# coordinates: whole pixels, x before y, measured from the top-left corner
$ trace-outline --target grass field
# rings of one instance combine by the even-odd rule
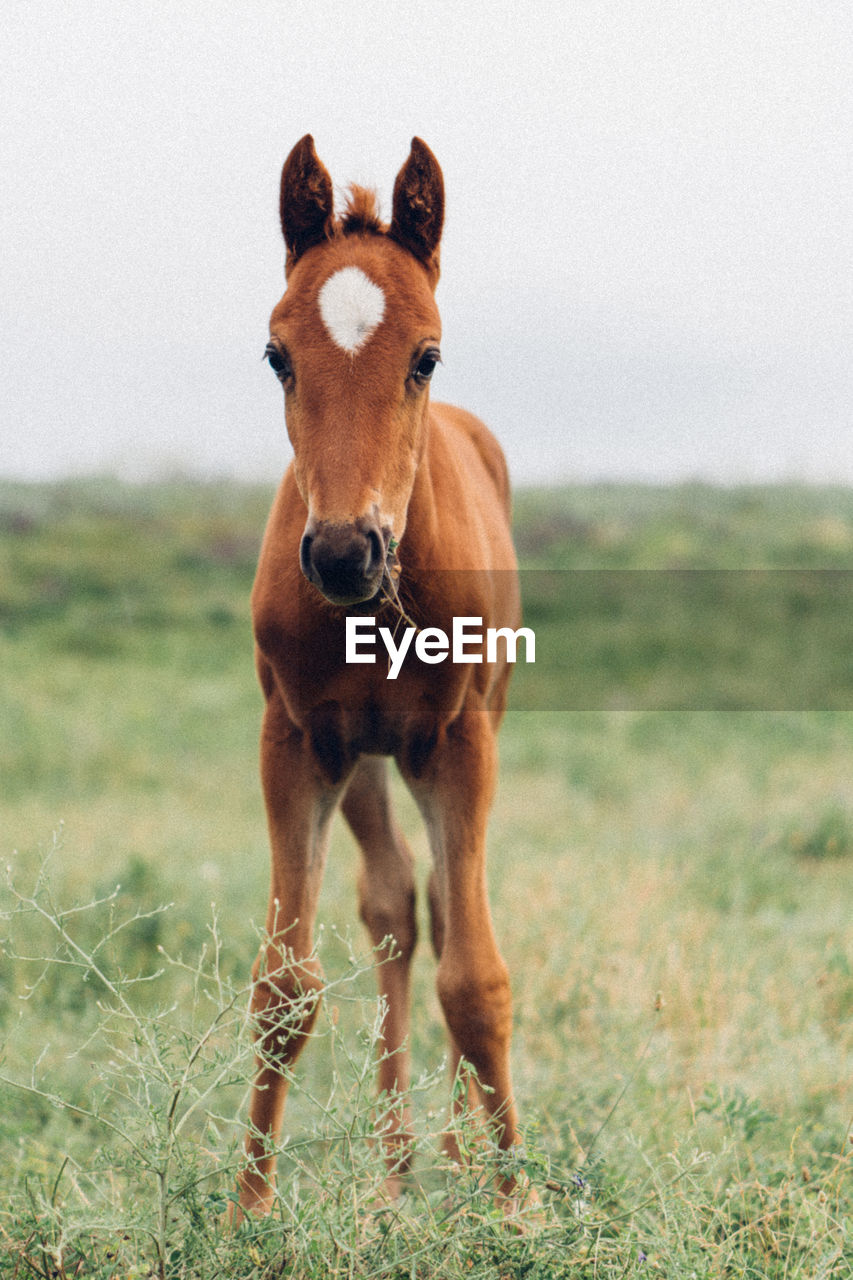
[[[265,909],[268,855],[256,763],[261,702],[252,667],[248,596],[270,493],[246,488],[178,483],[136,488],[96,480],[47,486],[0,485],[0,838],[7,882],[1,898],[0,1275],[20,1277],[524,1277],[845,1277],[853,1274],[853,676],[846,604],[853,561],[853,493],[843,490],[580,487],[518,495],[517,530],[530,621],[541,638],[542,662],[519,675],[501,738],[501,779],[491,827],[490,879],[497,932],[514,980],[514,1074],[527,1137],[524,1160],[546,1203],[539,1224],[523,1234],[506,1229],[490,1194],[489,1153],[470,1119],[471,1166],[447,1171],[437,1149],[448,1111],[441,1025],[428,945],[419,946],[415,975],[416,1172],[399,1204],[377,1208],[382,1159],[368,1139],[376,1109],[370,1064],[379,1019],[367,945],[355,916],[356,851],[342,825],[336,828],[321,908],[320,952],[329,984],[320,1034],[301,1058],[289,1102],[278,1214],[230,1236],[219,1226],[237,1159],[251,1059],[244,989]],[[411,803],[401,789],[398,803],[425,881],[428,850]],[[745,570],[762,570],[756,591],[741,591]]]

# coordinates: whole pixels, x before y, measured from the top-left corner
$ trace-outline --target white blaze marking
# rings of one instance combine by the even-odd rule
[[[318,299],[321,314],[325,327],[336,344],[352,355],[363,345],[383,318],[385,307],[385,298],[382,290],[357,267],[350,266],[341,269],[330,276],[319,291]]]

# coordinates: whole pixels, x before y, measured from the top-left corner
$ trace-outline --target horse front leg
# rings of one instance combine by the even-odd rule
[[[518,1123],[509,1065],[512,1007],[508,972],[495,938],[487,896],[485,838],[496,773],[496,749],[492,723],[486,712],[466,711],[440,734],[425,765],[414,771],[403,752],[399,765],[426,821],[435,867],[432,887],[434,939],[438,953],[437,990],[453,1046],[474,1068],[481,1085],[482,1104],[492,1124],[499,1146],[506,1151],[519,1141]],[[516,1206],[521,1189],[514,1177],[501,1177],[498,1187],[510,1206]]]
[[[310,734],[292,725],[275,693],[267,704],[261,742],[261,772],[271,847],[271,883],[265,938],[252,971],[253,983],[251,1005],[256,1041],[256,1074],[250,1102],[245,1165],[239,1176],[240,1211],[267,1214],[274,1200],[275,1148],[281,1132],[288,1083],[287,1072],[303,1049],[318,1013],[323,977],[314,950],[314,924],[333,813],[346,779],[328,775],[319,765]]]

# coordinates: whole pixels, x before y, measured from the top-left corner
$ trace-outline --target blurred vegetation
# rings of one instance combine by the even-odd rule
[[[521,491],[516,500],[516,539],[521,560],[525,621],[536,633],[536,664],[518,666],[513,689],[514,705],[528,709],[728,709],[761,710],[853,708],[853,499],[849,491],[797,487],[721,489],[696,484],[667,489],[601,486],[570,490]]]
[[[686,570],[715,569],[853,569],[853,489],[792,485],[719,487],[696,482],[664,487],[606,484],[518,490],[514,504],[516,543],[522,565],[527,568]]]

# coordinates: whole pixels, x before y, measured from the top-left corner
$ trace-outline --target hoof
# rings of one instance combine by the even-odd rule
[[[239,1174],[237,1186],[238,1197],[236,1202],[232,1200],[223,1216],[223,1223],[229,1231],[236,1231],[247,1216],[264,1217],[270,1214],[273,1208],[275,1197],[274,1183],[256,1172],[245,1170]]]

